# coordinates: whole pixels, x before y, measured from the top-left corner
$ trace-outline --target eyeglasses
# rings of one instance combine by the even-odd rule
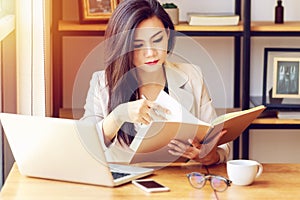
[[[216,175],[206,174],[202,174],[197,172],[193,172],[188,174],[187,173],[187,178],[188,178],[191,185],[195,188],[200,189],[206,184],[206,180],[210,180],[210,184],[213,189],[218,192],[222,192],[226,190],[231,184],[232,181],[231,181],[224,177]]]

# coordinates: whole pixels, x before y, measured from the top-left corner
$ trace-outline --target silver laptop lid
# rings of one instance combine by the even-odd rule
[[[117,185],[113,179],[97,134],[95,124],[76,120],[52,118],[2,113],[1,112],[0,117],[4,130],[21,174],[28,176],[35,177],[68,181],[100,185],[111,186]],[[151,173],[150,169],[147,173]]]

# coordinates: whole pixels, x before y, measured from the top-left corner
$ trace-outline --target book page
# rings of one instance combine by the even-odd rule
[[[164,91],[162,90],[159,94],[155,102],[165,108],[169,109],[171,112],[171,114],[165,114],[165,119],[166,117],[167,121],[177,122],[181,122],[195,124],[204,124],[208,126],[210,126],[210,124],[204,122],[198,119],[184,107],[177,101],[169,95]],[[154,119],[154,121],[160,121],[155,119]]]
[[[155,119],[148,125],[144,125],[139,128],[135,137],[130,146],[131,149],[136,152],[135,157],[132,162],[136,162],[138,157],[143,157],[138,159],[139,161],[143,160],[150,161],[173,161],[178,159],[178,156],[172,156],[168,151],[169,148],[168,145],[171,139],[176,139],[187,143],[187,140],[197,137],[200,142],[203,139],[208,131],[211,127],[211,125],[207,123],[200,121],[179,103],[165,92],[161,91],[156,100],[155,103],[170,110],[171,114],[165,114],[166,120]]]

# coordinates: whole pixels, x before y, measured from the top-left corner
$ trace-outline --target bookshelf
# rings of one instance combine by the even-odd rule
[[[251,47],[251,38],[255,37],[292,36],[300,36],[300,21],[287,21],[283,24],[275,24],[271,21],[251,21],[251,0],[235,0],[235,13],[240,15],[242,19],[238,26],[189,26],[185,21],[175,26],[176,30],[190,36],[211,36],[216,37],[225,36],[234,38],[234,97],[233,95],[234,108],[248,109],[250,105],[250,81]],[[58,117],[62,115],[71,117],[70,112],[62,107],[62,59],[62,38],[65,36],[103,36],[106,28],[106,24],[80,24],[79,21],[66,21],[62,20],[62,2],[58,0],[53,0],[53,28],[53,49],[56,49],[53,53],[53,116]],[[256,119],[243,134],[241,140],[235,140],[233,146],[233,158],[249,158],[249,131],[252,129],[296,129],[300,127],[300,120],[293,120],[270,118]],[[242,142],[242,149],[240,149],[240,141]],[[243,4],[243,10],[241,7]]]
[[[79,21],[68,21],[62,20],[62,3],[58,0],[53,0],[53,27],[57,27],[53,31],[53,49],[55,49],[53,56],[53,117],[59,117],[63,113],[64,116],[72,116],[63,108],[62,101],[63,103],[62,95],[63,97],[62,84],[62,65],[63,61],[62,50],[62,38],[66,36],[103,36],[106,28],[106,24],[80,24]],[[175,30],[189,36],[193,36],[234,37],[234,85],[233,108],[240,108],[241,100],[240,96],[241,92],[240,81],[241,83],[241,54],[242,50],[241,45],[241,39],[243,35],[244,24],[243,26],[242,20],[238,25],[234,26],[189,26],[187,22],[182,22],[175,26]],[[241,16],[241,0],[235,0],[235,13]],[[233,157],[236,158],[239,156],[239,139],[234,142],[234,153]]]
[[[243,82],[242,91],[242,97],[243,101],[242,105],[242,109],[247,109],[250,105],[250,70],[251,62],[250,64],[251,56],[251,38],[256,37],[273,37],[280,36],[284,37],[295,36],[300,36],[300,21],[287,21],[282,24],[276,24],[272,21],[251,21],[251,0],[244,0],[244,14],[243,12],[244,20],[244,28],[243,33],[244,37],[243,42],[243,69],[244,71],[242,77]],[[249,131],[252,129],[300,129],[300,120],[289,119],[267,118],[261,118],[255,120],[243,134],[242,139],[242,151],[241,149],[242,158],[249,159]]]

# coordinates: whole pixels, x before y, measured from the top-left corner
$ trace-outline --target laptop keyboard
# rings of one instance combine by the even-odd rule
[[[128,173],[115,172],[111,172],[114,179],[116,179],[126,176],[131,175]]]

